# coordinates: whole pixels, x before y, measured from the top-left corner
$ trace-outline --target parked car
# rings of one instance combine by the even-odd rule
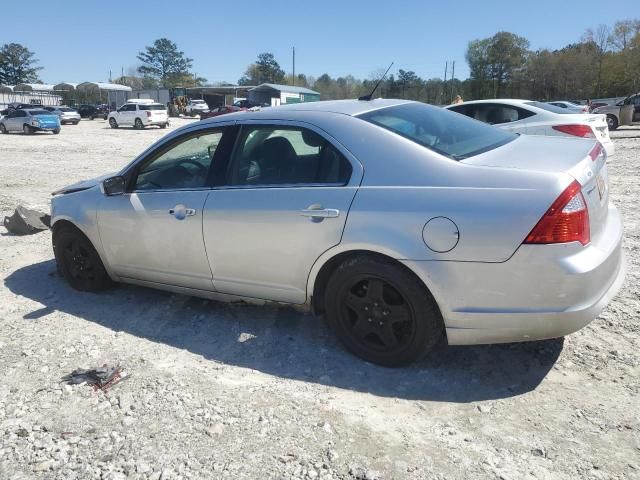
[[[100,291],[119,281],[225,301],[276,302],[305,306],[324,317],[348,349],[368,361],[390,366],[404,365],[426,355],[444,335],[452,345],[524,341],[556,337],[581,329],[600,313],[624,281],[621,215],[609,200],[607,168],[602,147],[596,140],[517,135],[436,107],[410,101],[377,99],[310,103],[225,115],[179,128],[155,143],[119,172],[57,190],[52,201],[52,238],[56,261],[65,279],[77,290]]]
[[[166,128],[169,122],[167,110],[165,105],[155,102],[151,101],[130,101],[108,115],[108,121],[111,128],[117,128],[120,126],[132,126],[137,129],[142,129],[147,126],[155,125],[161,128]]]
[[[51,106],[43,107],[43,109],[48,111],[59,116],[61,125],[62,124],[70,123],[76,125],[80,122],[81,116],[77,110],[64,106],[57,106],[53,107]]]
[[[635,122],[640,122],[640,93],[628,97],[623,100],[618,102],[614,105],[609,105],[597,107],[593,112],[606,115],[609,130],[616,130],[619,126],[630,125]]]
[[[109,113],[109,108],[105,105],[95,105],[83,104],[78,107],[78,111],[82,118],[87,118],[93,120],[96,118],[101,118],[106,120]]]
[[[197,99],[190,100],[185,108],[186,114],[192,116],[199,115],[203,113],[210,111],[208,105],[204,100]]]
[[[0,133],[22,132],[25,134],[31,134],[37,131],[50,131],[55,134],[60,134],[60,120],[58,116],[43,109],[32,109],[30,110],[22,109],[12,110],[0,120]]]
[[[567,101],[555,101],[551,102],[545,102],[554,106],[565,109],[569,112],[576,113],[589,113],[589,105],[582,105]]]
[[[574,113],[558,107],[541,102],[522,100],[494,99],[496,100],[486,100],[472,101],[444,107],[451,110],[515,133],[535,135],[588,138],[597,139],[604,147],[608,158],[615,154],[615,147],[609,136],[605,115]]]
[[[244,111],[247,109],[231,105],[222,106],[216,107],[207,112],[201,113],[200,116],[201,120],[230,113],[234,113],[240,111]]]
[[[246,99],[242,99],[233,103],[233,106],[239,107],[243,109],[248,109],[260,107],[267,107],[272,106],[268,103],[260,103],[254,102]]]

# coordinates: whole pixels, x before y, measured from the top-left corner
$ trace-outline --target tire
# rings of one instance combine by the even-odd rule
[[[95,118],[95,116],[94,115],[90,115],[89,117],[90,118],[88,119],[93,121]]]
[[[116,129],[118,128],[118,124],[116,120],[113,117],[109,119],[109,124],[112,129]]]
[[[32,128],[28,125],[24,124],[23,127],[23,133],[26,135],[30,135],[34,133]]]
[[[113,282],[107,273],[98,254],[87,237],[75,228],[66,226],[55,232],[54,231],[53,242],[54,255],[58,269],[67,282],[76,290],[91,292],[103,291],[113,286]]]
[[[136,118],[134,122],[134,128],[140,130],[144,129],[144,126],[142,122],[139,118]]]
[[[56,135],[60,133],[61,130],[58,128],[59,129],[55,129],[51,132]]]
[[[160,125],[160,128],[164,129],[167,128],[167,123],[164,123]]]
[[[329,279],[325,295],[325,308],[327,321],[346,348],[356,355],[369,362],[388,367],[397,367],[409,364],[426,356],[440,340],[444,330],[442,317],[433,297],[415,275],[398,264],[388,259],[371,255],[364,255],[349,259],[339,266]]]
[[[606,119],[609,131],[612,131],[617,129],[619,125],[618,119],[613,115],[607,115]]]
[[[0,134],[7,134],[8,132],[4,124],[0,124]]]
[[[78,125],[79,123],[79,121],[75,121],[74,123],[73,121],[73,125]]]

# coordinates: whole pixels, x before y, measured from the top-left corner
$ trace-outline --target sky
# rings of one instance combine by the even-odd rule
[[[135,56],[157,38],[168,37],[193,61],[193,71],[210,82],[236,82],[260,52],[272,52],[287,74],[292,70],[292,46],[296,48],[296,72],[317,77],[326,72],[334,77],[350,74],[362,79],[370,78],[393,61],[392,73],[400,69],[414,71],[423,78],[444,77],[445,62],[449,62],[448,79],[451,75],[451,62],[455,61],[455,77],[465,79],[469,72],[464,56],[468,41],[489,36],[503,29],[528,38],[532,48],[559,48],[579,40],[586,29],[602,23],[612,25],[619,20],[640,17],[640,0],[535,0],[458,0],[454,2],[390,0],[254,1],[218,1],[192,0],[179,2],[163,0],[109,1],[66,0],[55,3],[31,0],[27,15],[21,2],[1,2],[0,44],[17,42],[35,52],[42,70],[39,75],[44,83],[107,81],[111,70],[113,78],[129,73],[141,64]]]

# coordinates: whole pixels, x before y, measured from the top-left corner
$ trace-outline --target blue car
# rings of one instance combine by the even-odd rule
[[[11,109],[8,114],[0,119],[0,133],[21,132],[25,134],[31,134],[37,131],[50,131],[56,134],[60,133],[61,126],[60,122],[60,118],[56,115],[43,109],[19,109],[15,110]]]

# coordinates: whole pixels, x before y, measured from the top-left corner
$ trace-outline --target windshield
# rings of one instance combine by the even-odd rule
[[[165,110],[166,108],[164,105],[160,104],[145,104],[143,105],[139,105],[139,109],[142,110]]]
[[[533,101],[523,102],[527,105],[533,106],[553,113],[564,114],[574,114],[575,112],[570,109],[558,107],[557,106],[541,102]]]
[[[420,103],[410,103],[402,105],[384,108],[359,115],[358,117],[393,132],[429,149],[455,160],[460,160],[494,149],[515,139],[517,135],[488,125],[459,114],[443,109]]]
[[[194,104],[203,104],[205,103],[204,100],[192,100],[191,102]]]
[[[75,112],[75,110],[71,108],[65,107],[59,107],[58,110],[64,112]]]
[[[45,110],[29,110],[29,114],[33,116],[46,115],[52,115],[50,114],[52,113]]]

